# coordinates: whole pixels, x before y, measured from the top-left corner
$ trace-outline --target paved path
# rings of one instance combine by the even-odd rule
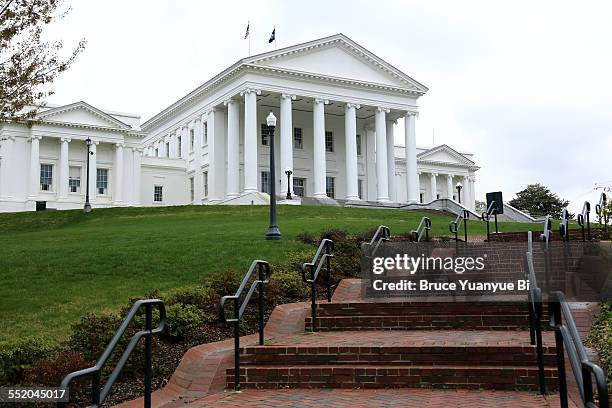
[[[239,393],[227,392],[211,395],[191,403],[188,408],[220,407],[227,408],[244,408],[248,407],[269,408],[282,408],[286,407],[297,408],[321,407],[344,408],[375,408],[379,407],[400,408],[426,408],[430,407],[477,408],[546,408],[559,407],[558,401],[554,396],[548,399],[528,392],[444,390],[430,390],[410,389],[362,390],[314,389],[310,390],[298,389],[286,390],[246,390]]]

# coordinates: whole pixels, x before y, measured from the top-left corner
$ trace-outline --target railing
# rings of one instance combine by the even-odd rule
[[[312,332],[317,331],[316,312],[316,303],[317,295],[316,284],[322,268],[325,264],[326,274],[326,280],[327,298],[328,302],[331,302],[331,291],[332,287],[331,282],[331,267],[330,262],[333,255],[333,241],[329,239],[323,239],[320,244],[312,261],[303,264],[301,273],[304,282],[311,285],[311,308],[312,324],[311,328]],[[310,272],[310,278],[306,277],[306,272]]]
[[[582,236],[582,241],[585,242],[587,238],[590,242],[591,238],[590,219],[590,215],[591,207],[589,202],[585,201],[583,205],[582,212],[577,217],[577,222],[581,228]],[[586,236],[585,233],[585,221],[586,223]]]
[[[609,214],[607,207],[607,195],[603,191],[600,196],[599,203],[595,205],[595,210],[599,220],[600,225],[604,225],[606,236],[608,232]]]
[[[234,349],[235,347],[234,388],[236,391],[240,391],[240,321],[249,302],[255,290],[258,289],[258,312],[259,334],[259,344],[264,345],[264,320],[265,304],[264,291],[265,285],[269,283],[270,269],[268,262],[260,260],[254,260],[250,266],[235,295],[228,295],[221,298],[219,305],[220,318],[222,322],[234,324]],[[228,320],[225,316],[225,305],[228,300],[234,300],[234,318]],[[254,280],[241,303],[242,294],[257,267],[258,273],[258,279]]]
[[[565,354],[567,354],[574,377],[580,393],[581,398],[585,407],[590,408],[598,407],[603,408],[609,408],[608,391],[604,371],[597,365],[590,361],[575,324],[571,311],[563,293],[557,291],[552,293],[549,302],[550,324],[555,330],[555,339],[559,385],[560,403],[561,408],[568,408],[568,400],[567,383],[565,369]],[[594,401],[592,377],[595,378],[598,400],[598,404]]]
[[[417,229],[411,232],[411,237],[412,241],[417,242],[421,242],[424,235],[427,243],[429,240],[429,232],[431,229],[431,220],[427,217],[423,217]]]
[[[528,250],[525,256],[525,269],[526,279],[529,281],[528,304],[530,336],[531,344],[536,346],[539,385],[541,394],[545,396],[546,392],[544,364],[544,359],[542,333],[542,325],[541,323],[543,314],[542,299],[542,292],[537,283],[533,261],[533,251],[532,232],[528,231]]]
[[[455,235],[455,240],[459,242],[458,233],[463,225],[464,238],[464,242],[468,242],[468,229],[469,211],[464,209],[463,214],[458,215],[455,221],[451,221],[449,224],[449,231]]]
[[[495,233],[498,233],[498,223],[497,214],[496,209],[497,211],[498,206],[496,201],[492,201],[486,211],[482,213],[482,217],[481,215],[482,220],[486,222],[487,230],[487,241],[489,241],[490,237],[490,218],[491,214],[494,214],[495,226]]]
[[[68,374],[62,381],[60,387],[67,390],[71,382],[77,378],[88,376],[92,377],[91,407],[98,407],[104,402],[114,384],[121,373],[129,357],[134,350],[141,338],[145,337],[144,392],[144,408],[151,408],[152,376],[152,336],[161,333],[165,327],[166,310],[163,301],[158,299],[145,299],[136,301],[101,356],[93,367],[84,369]],[[101,375],[106,363],[126,331],[142,307],[145,307],[145,328],[134,335],[131,339],[105,384],[100,389]],[[153,329],[153,306],[159,306],[159,325]],[[58,407],[65,407],[67,403],[58,403]]]
[[[569,231],[569,213],[567,209],[563,209],[560,223],[559,230],[562,240],[562,241],[566,242],[570,240]]]
[[[390,240],[390,229],[384,225],[380,225],[377,229],[374,235],[369,243],[362,243],[362,249],[369,248],[368,255],[372,257],[382,243]]]
[[[540,240],[548,244],[550,242],[551,236],[552,224],[552,220],[550,216],[546,215],[544,219],[543,233],[540,236]]]

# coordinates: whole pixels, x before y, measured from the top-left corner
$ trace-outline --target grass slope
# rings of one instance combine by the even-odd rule
[[[142,296],[145,292],[155,289],[163,290],[196,284],[209,273],[227,268],[244,272],[252,260],[257,258],[275,262],[282,261],[287,252],[307,246],[293,240],[297,234],[305,231],[316,233],[329,228],[345,229],[352,233],[364,232],[384,223],[395,233],[406,232],[415,228],[424,214],[420,212],[329,207],[281,206],[278,212],[279,225],[285,239],[279,242],[264,241],[263,236],[267,228],[268,208],[257,206],[184,206],[180,207],[99,209],[86,216],[80,211],[67,211],[32,213],[0,214],[0,269],[2,277],[0,288],[0,320],[4,329],[0,332],[0,340],[33,334],[42,335],[58,340],[64,339],[71,324],[87,313],[118,309],[130,297]],[[449,216],[428,214],[432,220],[434,235],[448,235]],[[541,228],[529,224],[501,223],[501,231],[515,231]],[[470,233],[485,234],[485,225],[480,222],[470,222]]]

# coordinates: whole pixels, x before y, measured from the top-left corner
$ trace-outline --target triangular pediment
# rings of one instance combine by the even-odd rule
[[[110,128],[117,129],[130,129],[128,125],[108,114],[84,102],[78,102],[71,104],[50,109],[40,112],[36,117],[38,119],[50,122],[57,122],[71,124],[76,124],[89,126]]]
[[[427,88],[342,34],[333,36],[259,55],[245,59],[245,63],[281,69],[331,77],[384,85],[425,93]]]
[[[441,145],[422,152],[417,155],[417,159],[423,162],[442,163],[454,165],[473,166],[476,164],[464,155],[458,152],[447,145]]]

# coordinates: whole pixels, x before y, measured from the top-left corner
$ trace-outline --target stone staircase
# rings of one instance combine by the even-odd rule
[[[428,302],[355,299],[318,304],[318,325],[320,331],[313,333],[308,332],[269,342],[263,346],[246,346],[241,349],[241,388],[440,388],[538,391],[538,382],[535,347],[530,345],[527,309],[525,303],[499,302]],[[548,390],[556,386],[555,352],[553,332],[544,332],[545,374]],[[227,388],[233,387],[234,371],[231,367],[227,372]],[[313,323],[308,316],[304,323],[308,331]]]

